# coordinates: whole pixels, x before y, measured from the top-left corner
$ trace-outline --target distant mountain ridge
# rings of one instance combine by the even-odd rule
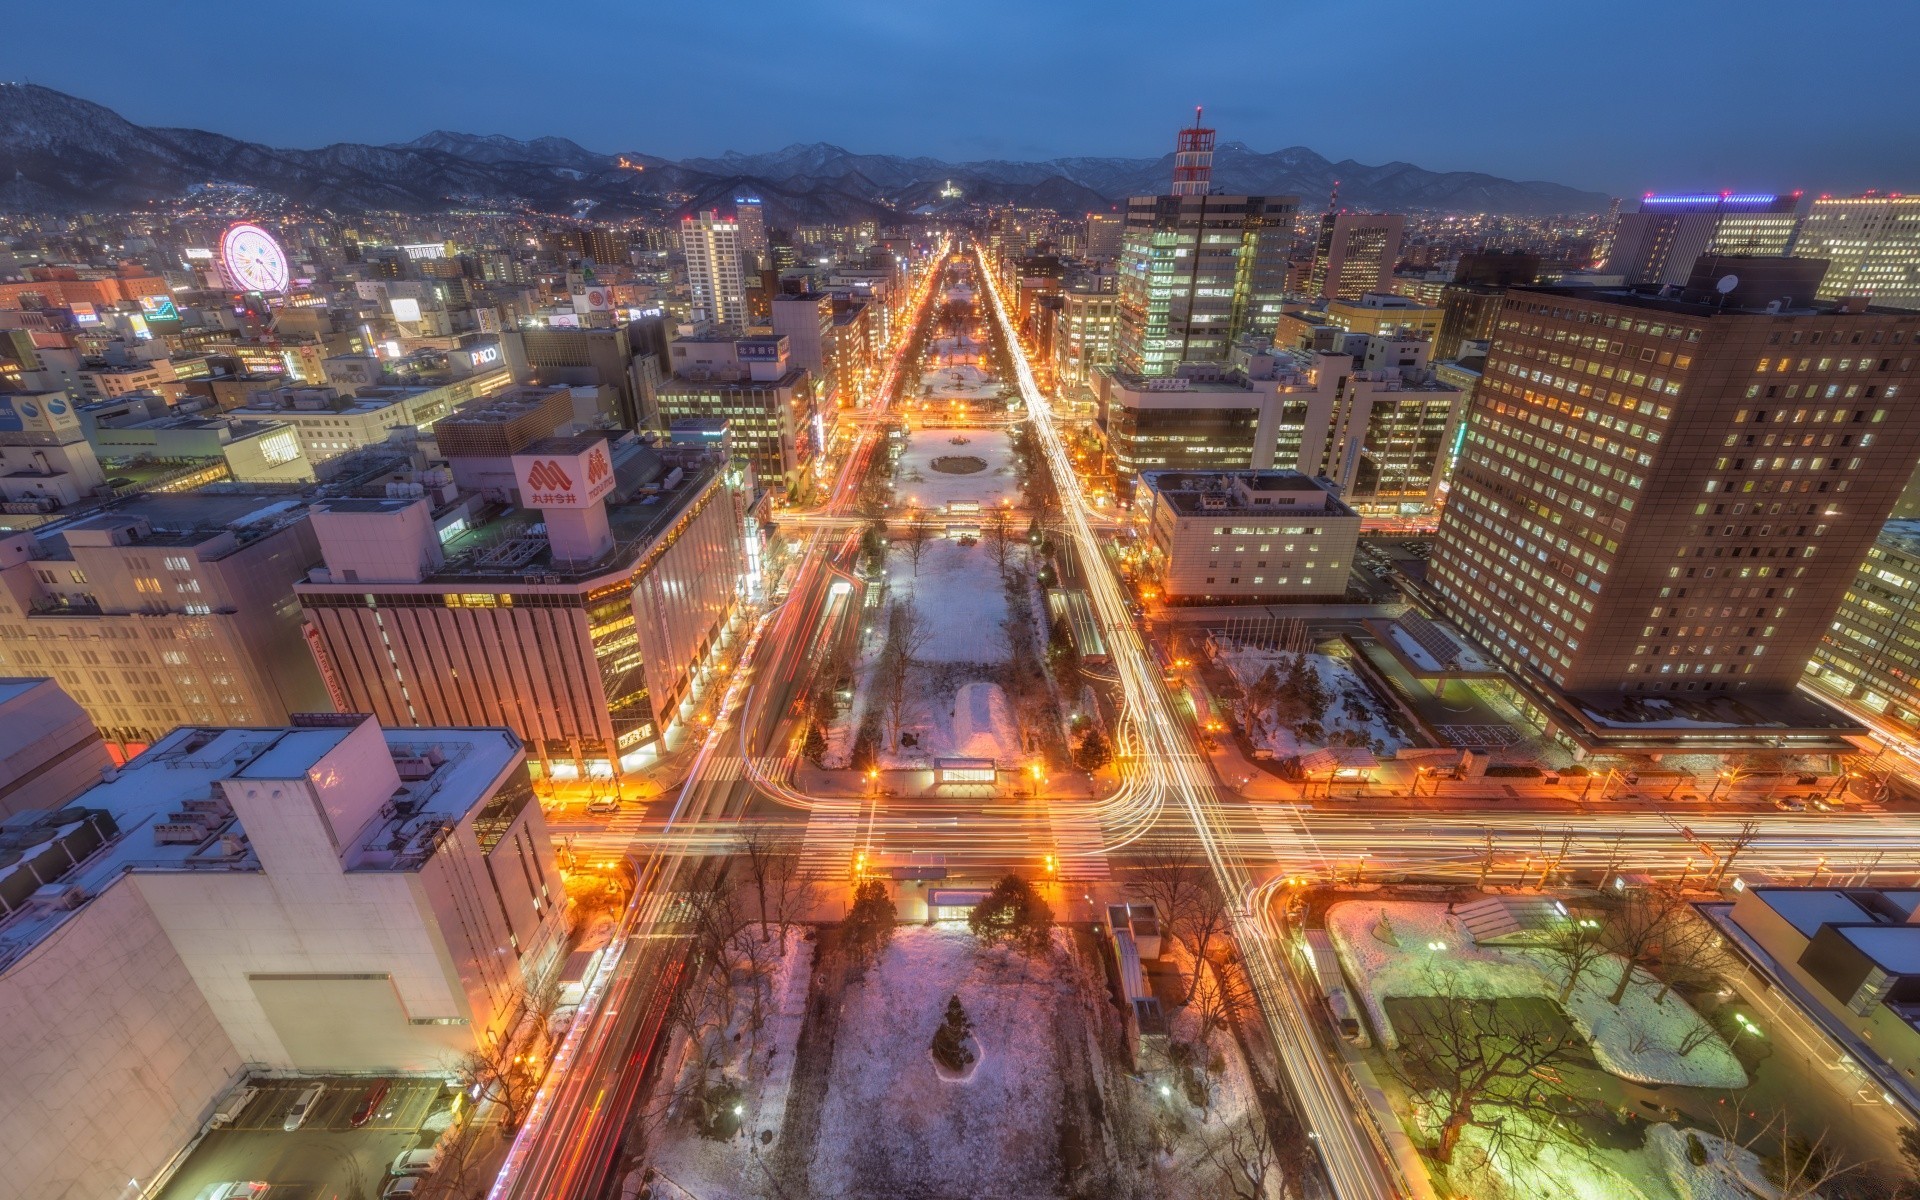
[[[1161,194],[1169,185],[1172,158],[1076,157],[1034,162],[991,160],[951,163],[936,158],[856,153],[828,143],[795,144],[773,152],[670,159],[634,151],[606,155],[555,135],[530,140],[438,130],[397,145],[338,143],[316,149],[279,149],[206,131],[138,126],[103,106],[38,85],[0,83],[0,209],[18,211],[106,210],[173,198],[205,184],[238,184],[323,209],[427,212],[464,207],[526,208],[539,211],[662,216],[728,202],[743,190],[761,195],[773,225],[881,219],[948,205],[939,193],[950,182],[962,189],[964,202],[1010,203],[1071,213],[1106,209],[1132,195]],[[1264,153],[1231,141],[1216,151],[1214,184],[1221,192],[1300,196],[1304,207],[1317,209],[1337,178],[1343,202],[1362,208],[1547,214],[1601,211],[1609,197],[1548,182],[1509,180],[1477,172],[1434,172],[1400,161],[1372,167],[1348,160],[1335,163],[1302,146]]]

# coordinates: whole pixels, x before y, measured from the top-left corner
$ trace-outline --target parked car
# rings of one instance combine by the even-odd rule
[[[223,1128],[233,1122],[258,1093],[258,1088],[251,1085],[243,1085],[230,1093],[216,1106],[208,1121],[209,1128]]]
[[[368,1090],[360,1105],[350,1115],[349,1122],[351,1127],[358,1128],[366,1125],[380,1109],[390,1091],[390,1081],[382,1079],[375,1082]]]
[[[1806,804],[1797,798],[1789,796],[1784,796],[1776,799],[1774,803],[1776,808],[1783,811],[1801,811],[1806,808]]]
[[[435,1147],[407,1150],[400,1152],[390,1166],[390,1174],[397,1176],[418,1176],[428,1174],[439,1164],[440,1153],[437,1143]]]
[[[383,1200],[406,1200],[419,1194],[425,1186],[425,1179],[420,1176],[404,1176],[390,1179],[381,1194]]]
[[[317,1106],[325,1091],[324,1085],[316,1084],[302,1090],[286,1114],[283,1121],[283,1131],[295,1131],[302,1127]]]

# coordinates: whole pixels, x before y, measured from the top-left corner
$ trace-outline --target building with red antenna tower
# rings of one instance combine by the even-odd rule
[[[1210,192],[1213,154],[1216,137],[1216,130],[1201,126],[1203,108],[1196,106],[1194,124],[1178,132],[1173,173],[1172,196],[1204,196]]]
[[[1195,123],[1178,134],[1172,193],[1159,196],[1134,196],[1127,201],[1117,265],[1119,299],[1115,325],[1115,363],[1122,371],[1143,376],[1171,376],[1190,363],[1224,368],[1235,342],[1246,333],[1271,334],[1280,309],[1297,198],[1214,194],[1210,189],[1215,130],[1200,126],[1201,110],[1196,108]]]

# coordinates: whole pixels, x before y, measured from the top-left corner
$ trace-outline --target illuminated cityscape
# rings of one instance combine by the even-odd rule
[[[1275,99],[1273,47],[1325,43],[1324,13],[1251,11],[1197,60],[1086,70],[1181,35],[1127,5],[875,14],[811,0],[778,15],[657,12],[616,100],[569,16],[480,1],[395,62],[410,14],[326,26],[264,10],[250,36],[299,70],[241,84],[180,14],[142,12],[142,36],[107,39],[75,12],[19,13],[0,56],[0,523],[0,1194],[25,1200],[1147,1200],[1898,1200],[1920,1194],[1920,199],[1920,134],[1835,92],[1737,103],[1746,55],[1873,79],[1904,68],[1897,36],[1829,50],[1790,7],[1756,4],[1746,25],[1631,0],[1616,20],[1463,1],[1394,18],[1425,61],[1480,63],[1495,33],[1517,48],[1504,72],[1454,70],[1440,83],[1292,50]],[[1549,72],[1573,44],[1688,85],[1618,90]]]

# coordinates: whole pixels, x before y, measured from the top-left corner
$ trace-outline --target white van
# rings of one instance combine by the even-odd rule
[[[283,1121],[283,1130],[291,1132],[299,1129],[309,1118],[325,1092],[324,1085],[315,1084],[302,1091],[287,1112]]]
[[[258,1088],[251,1085],[243,1085],[230,1093],[218,1104],[209,1118],[208,1125],[210,1129],[223,1128],[233,1122],[258,1093]]]

